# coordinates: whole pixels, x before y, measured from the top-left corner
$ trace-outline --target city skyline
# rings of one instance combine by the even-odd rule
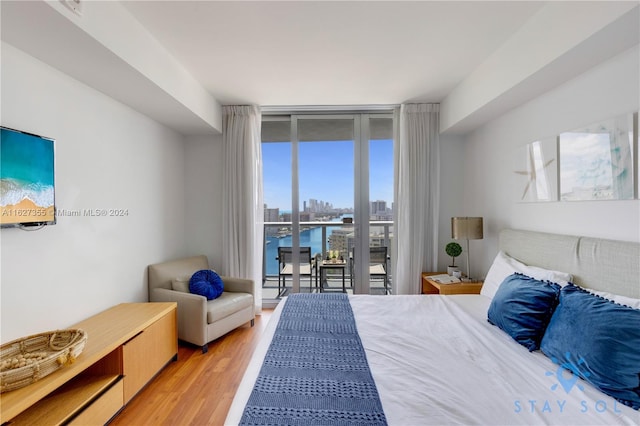
[[[311,199],[302,201],[303,206],[299,211],[302,213],[317,213],[346,214],[353,213],[354,209],[352,208],[335,208],[331,203],[325,202],[322,200]],[[393,203],[390,207],[385,200],[375,200],[369,202],[370,214],[379,214],[393,211]],[[282,209],[278,207],[272,207],[264,202],[265,216],[273,217],[275,213],[276,215],[291,214],[293,210],[287,209]],[[276,220],[267,220],[270,221],[278,221]]]

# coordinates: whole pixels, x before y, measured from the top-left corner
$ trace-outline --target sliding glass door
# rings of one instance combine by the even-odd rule
[[[395,253],[393,234],[394,166],[393,116],[368,115],[362,118],[365,120],[366,142],[368,149],[368,173],[369,191],[368,195],[369,205],[368,215],[369,227],[368,231],[369,263],[369,293],[376,294],[390,294],[393,290],[393,278],[391,274],[391,261]]]
[[[263,157],[265,208],[265,241],[264,294],[266,299],[278,298],[290,292],[311,292],[340,291],[383,294],[392,290],[388,259],[391,255],[393,182],[393,118],[389,115],[347,114],[295,115],[284,116],[263,116]],[[385,247],[384,264],[376,269],[370,264],[371,256],[378,256],[369,247]],[[284,272],[278,254],[282,247],[292,247],[290,267]],[[311,269],[307,269],[307,252],[312,253]],[[373,202],[368,198],[371,193],[374,197]]]
[[[293,116],[298,132],[298,177],[300,220],[300,246],[310,245],[315,255],[317,279],[311,287],[311,291],[346,291],[351,288],[350,251],[354,243],[354,224],[345,224],[347,217],[353,221],[354,209],[354,183],[355,145],[357,130],[355,117],[351,115],[333,115],[313,116]]]

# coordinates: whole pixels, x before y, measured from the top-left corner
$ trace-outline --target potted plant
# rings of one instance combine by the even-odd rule
[[[447,274],[452,275],[454,271],[459,270],[459,268],[455,266],[455,258],[462,253],[462,247],[457,242],[451,242],[446,245],[445,250],[446,254],[452,258],[452,263],[447,269]]]

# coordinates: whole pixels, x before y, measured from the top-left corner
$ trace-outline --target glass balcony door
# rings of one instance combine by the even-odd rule
[[[341,225],[345,217],[353,218],[354,208],[354,175],[356,127],[356,117],[349,115],[292,115],[292,127],[297,137],[297,167],[292,168],[297,171],[297,182],[293,183],[292,192],[297,199],[293,204],[297,211],[298,221],[293,223],[293,244],[298,243],[300,247],[310,247],[312,254],[317,260],[317,268],[307,290],[305,280],[301,278],[299,291],[342,291],[343,272],[345,287],[351,282],[348,267],[349,251],[348,236],[353,234],[353,226],[345,227]],[[321,264],[328,259],[335,263],[334,267]],[[329,223],[337,223],[330,227]]]
[[[319,115],[293,115],[284,116],[263,116],[263,161],[265,201],[265,287],[278,276],[277,246],[294,247],[291,274],[286,280],[287,292],[342,291],[342,272],[349,292],[358,293],[370,293],[369,246],[381,246],[390,247],[391,203],[393,199],[393,142],[390,130],[381,137],[378,127],[392,128],[393,117],[388,115],[347,114]],[[312,256],[320,260],[335,257],[337,261],[344,260],[345,266],[313,271],[311,277],[305,275],[303,259],[295,258],[298,247],[310,247]],[[370,193],[375,199],[375,217],[369,199]],[[271,291],[264,291],[265,298],[270,298]],[[380,225],[381,219],[389,219],[388,223]],[[379,189],[382,181],[386,189]],[[374,282],[381,282],[376,275]],[[380,285],[377,294],[384,285]],[[279,294],[281,289],[278,279]]]
[[[357,241],[354,251],[354,272],[355,278],[354,293],[367,294],[390,294],[393,290],[391,270],[391,260],[396,251],[393,245],[393,203],[394,173],[393,114],[360,114],[360,137],[357,146],[358,151],[356,166],[356,203]]]
[[[373,294],[388,294],[393,292],[393,277],[391,273],[391,264],[396,251],[393,236],[394,167],[393,117],[390,113],[389,115],[368,115],[362,118],[366,121],[366,143],[368,147],[369,192],[368,196],[369,206],[369,214],[368,245],[370,249],[370,257],[369,261],[371,273],[369,279],[369,292]]]

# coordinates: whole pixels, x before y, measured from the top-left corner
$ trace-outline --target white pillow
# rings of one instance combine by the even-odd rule
[[[615,302],[619,304],[628,306],[635,309],[640,309],[640,299],[637,299],[624,296],[602,291],[598,291],[582,287],[587,291],[592,294],[596,295]]]
[[[541,281],[550,281],[558,284],[563,287],[572,281],[572,275],[568,273],[544,269],[539,267],[526,265],[500,251],[497,255],[484,281],[480,294],[492,298],[506,277],[516,272],[518,272]]]

